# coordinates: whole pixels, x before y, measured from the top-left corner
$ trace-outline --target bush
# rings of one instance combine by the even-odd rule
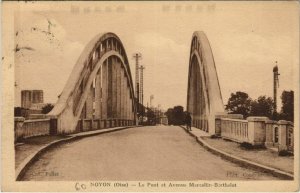
[[[286,150],[280,150],[278,153],[279,156],[289,156],[293,154]]]
[[[248,150],[252,149],[255,147],[253,145],[247,142],[244,142],[240,144],[241,147]]]
[[[45,114],[49,113],[53,108],[55,106],[51,104],[46,104],[42,109],[42,113]]]
[[[213,139],[219,138],[221,137],[215,134],[212,135],[209,137]]]

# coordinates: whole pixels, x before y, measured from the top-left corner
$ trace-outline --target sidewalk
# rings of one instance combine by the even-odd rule
[[[209,145],[214,148],[222,151],[234,156],[242,158],[250,161],[270,167],[286,172],[292,174],[294,173],[294,157],[292,156],[278,156],[278,153],[275,152],[270,149],[263,148],[259,149],[246,149],[242,147],[241,147],[239,143],[234,142],[220,138],[212,138],[205,132],[199,129],[192,127],[192,129],[191,133],[201,139]]]
[[[33,137],[26,139],[25,138],[22,142],[15,145],[15,168],[16,168],[29,156],[40,149],[42,147],[54,141],[70,137],[68,136],[36,136],[38,137]]]
[[[25,163],[22,162],[27,162],[29,157],[33,157],[42,149],[48,145],[49,145],[56,142],[70,139],[78,139],[84,137],[101,134],[101,133],[105,133],[125,129],[131,127],[116,127],[114,128],[110,128],[106,129],[96,130],[89,131],[66,135],[65,136],[61,135],[53,136],[48,135],[46,136],[40,136],[28,138],[15,145],[15,167],[16,169],[21,165],[22,168]]]

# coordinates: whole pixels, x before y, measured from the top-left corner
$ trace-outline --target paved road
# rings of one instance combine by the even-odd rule
[[[172,126],[154,126],[150,127],[133,128],[125,130],[86,138],[66,144],[60,146],[44,154],[29,170],[24,177],[24,180],[218,180],[263,179],[268,180],[275,179],[275,177],[248,169],[242,168],[217,156],[210,153],[201,146],[180,127]]]

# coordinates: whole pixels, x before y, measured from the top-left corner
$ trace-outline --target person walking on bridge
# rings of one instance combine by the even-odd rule
[[[191,128],[191,123],[192,119],[190,114],[191,113],[187,112],[185,122],[186,120],[187,129],[188,131],[192,131]]]

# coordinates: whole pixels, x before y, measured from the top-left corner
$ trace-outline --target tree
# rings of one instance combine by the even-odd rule
[[[42,113],[45,114],[49,113],[53,108],[55,106],[49,103],[45,105],[42,109]]]
[[[174,106],[173,108],[169,108],[165,114],[167,116],[168,120],[168,124],[171,125],[180,125],[184,124],[185,120],[185,116],[184,109],[182,106]]]
[[[169,108],[165,114],[167,116],[168,120],[168,124],[170,125],[174,124],[174,114],[173,113],[174,109],[173,108]]]
[[[181,106],[176,106],[172,109],[174,109],[173,114],[174,112],[174,125],[180,125],[184,124],[185,115],[183,109],[185,109]]]
[[[271,119],[272,119],[273,115],[274,107],[274,103],[272,98],[264,96],[259,96],[258,99],[251,102],[251,108],[250,115],[255,116],[265,116]]]
[[[147,108],[146,114],[147,118],[147,123],[148,125],[152,125],[155,124],[155,117],[156,119],[155,113],[151,108]]]
[[[294,122],[294,91],[283,91],[281,97],[282,102],[282,106],[280,114],[280,118],[283,119]]]
[[[248,95],[249,94],[239,91],[238,91],[234,94],[235,93],[231,93],[231,97],[229,99],[225,109],[231,114],[242,114],[245,118],[248,117],[248,116],[250,112],[250,106],[251,100]]]

